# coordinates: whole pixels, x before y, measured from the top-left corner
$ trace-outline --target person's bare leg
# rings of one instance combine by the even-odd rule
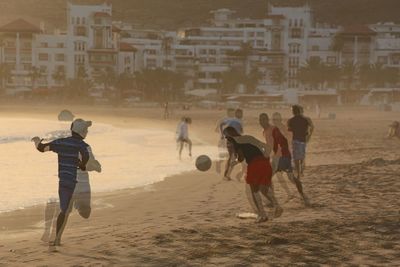
[[[298,192],[302,198],[304,202],[304,203],[307,207],[309,205],[309,201],[305,194],[304,195],[303,188],[300,178],[295,176],[293,173],[288,173],[289,180],[296,186]]]
[[[275,196],[272,184],[270,185],[265,185],[261,186],[260,190],[263,195],[272,202],[274,209],[274,217],[280,217],[283,211],[283,210],[279,204]]]
[[[49,242],[51,239],[51,232],[54,219],[55,219],[57,210],[58,202],[53,200],[49,200],[46,205],[45,211],[44,226],[45,227],[44,232],[41,238],[42,241],[45,242]]]
[[[263,206],[261,197],[259,193],[260,193],[260,187],[257,185],[247,185],[246,189],[249,190],[247,194],[250,204],[252,207],[254,211],[258,216],[256,222],[263,222],[267,220],[268,220],[268,218]]]
[[[278,179],[277,179],[280,185],[284,190],[287,194],[289,199],[292,198],[292,193],[291,193],[289,188],[282,174],[282,172],[277,172],[276,174]]]
[[[189,155],[191,158],[192,154],[192,142],[189,138],[188,141],[189,151]]]
[[[181,156],[184,145],[184,142],[180,141],[179,154],[179,159],[181,159]]]

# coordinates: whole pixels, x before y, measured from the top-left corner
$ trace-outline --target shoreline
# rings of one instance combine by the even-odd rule
[[[241,220],[235,217],[236,212],[250,212],[244,189],[244,183],[223,181],[221,176],[215,172],[215,163],[208,172],[191,171],[172,176],[148,186],[134,189],[127,189],[93,195],[93,210],[90,219],[83,219],[75,212],[71,215],[58,253],[50,253],[46,244],[40,240],[43,228],[38,222],[43,219],[43,206],[10,213],[5,216],[0,215],[0,225],[14,227],[14,231],[1,231],[0,252],[0,265],[59,266],[111,266],[191,266],[306,265],[325,265],[336,266],[345,263],[356,265],[399,265],[400,235],[398,207],[400,203],[398,196],[400,166],[397,159],[400,143],[395,140],[387,140],[382,137],[386,131],[386,121],[395,118],[400,113],[382,113],[373,111],[359,115],[351,113],[334,121],[316,120],[317,130],[310,146],[309,164],[305,172],[304,187],[312,203],[311,208],[305,208],[296,194],[295,187],[287,182],[294,198],[289,198],[280,185],[278,178],[274,178],[276,195],[284,210],[281,218],[272,218],[264,224],[254,224],[253,220]],[[146,112],[145,118],[128,117],[141,115],[138,110],[132,110],[124,117],[109,114],[103,117],[109,110],[85,112],[79,109],[77,114],[92,118],[96,121],[126,127],[144,126],[154,128],[174,129],[176,118],[166,121],[154,118],[159,115],[159,110]],[[196,122],[193,126],[193,134],[212,144],[216,136],[210,129],[222,113],[195,110]],[[259,137],[260,133],[256,118],[258,111],[245,111],[246,131]],[[42,110],[33,116],[54,118],[55,107]]]

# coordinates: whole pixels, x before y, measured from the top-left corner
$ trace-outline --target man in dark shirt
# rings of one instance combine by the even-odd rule
[[[313,132],[314,127],[310,118],[303,117],[303,110],[301,106],[295,105],[291,107],[294,116],[288,122],[288,130],[292,132],[293,136],[292,145],[293,154],[293,158],[295,165],[297,177],[300,180],[303,173],[305,157],[306,153],[306,144],[310,139]]]
[[[83,140],[87,137],[88,129],[92,123],[89,121],[85,121],[81,119],[76,119],[71,126],[72,135],[70,137],[58,139],[48,143],[42,143],[42,140],[38,137],[31,138],[39,152],[44,152],[51,151],[58,154],[58,167],[59,187],[60,213],[57,218],[56,235],[54,242],[50,242],[50,245],[55,246],[59,245],[62,231],[65,226],[66,219],[71,201],[77,181],[77,174],[78,168],[82,170],[86,170],[86,165],[89,159],[88,145]]]
[[[272,174],[272,170],[269,159],[269,155],[272,149],[264,143],[251,136],[246,135],[242,136],[232,127],[227,127],[224,131],[224,136],[226,136],[227,140],[233,148],[233,155],[238,162],[246,161],[247,165],[246,181],[247,185],[246,190],[250,204],[258,216],[256,222],[264,222],[268,220],[268,218],[264,209],[260,193],[269,199],[272,203],[275,209],[275,217],[279,217],[283,211],[279,205],[274,195],[271,182]]]

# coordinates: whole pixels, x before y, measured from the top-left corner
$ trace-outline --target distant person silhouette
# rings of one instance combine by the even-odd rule
[[[389,126],[389,128],[387,137],[390,138],[394,138],[396,137],[400,139],[400,122],[396,121],[392,122]]]
[[[181,157],[184,145],[186,144],[188,145],[189,155],[191,158],[192,154],[192,142],[189,137],[189,126],[192,122],[191,118],[185,117],[184,117],[178,125],[177,130],[177,141],[179,148],[179,159],[181,159]]]
[[[86,170],[86,166],[90,156],[88,148],[90,146],[83,141],[86,137],[88,133],[88,128],[92,125],[92,121],[85,121],[81,119],[76,119],[71,125],[71,136],[66,138],[57,139],[49,143],[42,143],[43,139],[36,137],[32,138],[38,151],[43,152],[51,151],[58,154],[58,167],[59,187],[58,192],[59,194],[60,212],[57,219],[56,228],[56,236],[54,240],[49,242],[49,246],[56,246],[60,245],[60,240],[63,229],[65,226],[67,216],[76,185],[78,168],[84,171]]]

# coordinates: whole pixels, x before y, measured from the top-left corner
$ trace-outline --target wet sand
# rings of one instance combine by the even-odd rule
[[[301,265],[305,266],[370,265],[395,266],[400,264],[400,215],[399,211],[400,171],[400,140],[385,140],[386,127],[390,121],[400,117],[399,113],[378,112],[372,109],[335,109],[337,120],[315,119],[316,131],[310,146],[303,184],[312,204],[308,209],[304,207],[295,193],[295,187],[287,183],[296,197],[289,200],[279,183],[275,182],[276,194],[284,209],[282,216],[262,224],[256,224],[251,220],[240,220],[235,217],[235,213],[251,211],[244,193],[244,184],[236,181],[224,182],[214,168],[205,173],[191,172],[171,177],[162,182],[147,187],[93,195],[93,215],[86,221],[73,212],[63,238],[64,245],[55,253],[48,252],[47,245],[40,241],[43,228],[43,206],[0,215],[0,265],[53,266],[269,266]],[[113,124],[120,127],[142,127],[175,130],[176,123],[183,114],[193,117],[192,137],[215,143],[216,135],[213,131],[217,119],[223,115],[224,111],[206,111],[192,110],[184,114],[176,111],[169,121],[161,120],[162,109],[152,111],[139,109],[115,109],[70,107],[74,111],[85,118]],[[29,109],[29,116],[51,118],[59,108],[21,108],[1,107],[0,116],[24,116]],[[245,111],[245,130],[261,139],[261,132],[257,125],[257,115],[261,110]],[[323,110],[323,117],[332,110]],[[283,115],[290,116],[286,109]]]

